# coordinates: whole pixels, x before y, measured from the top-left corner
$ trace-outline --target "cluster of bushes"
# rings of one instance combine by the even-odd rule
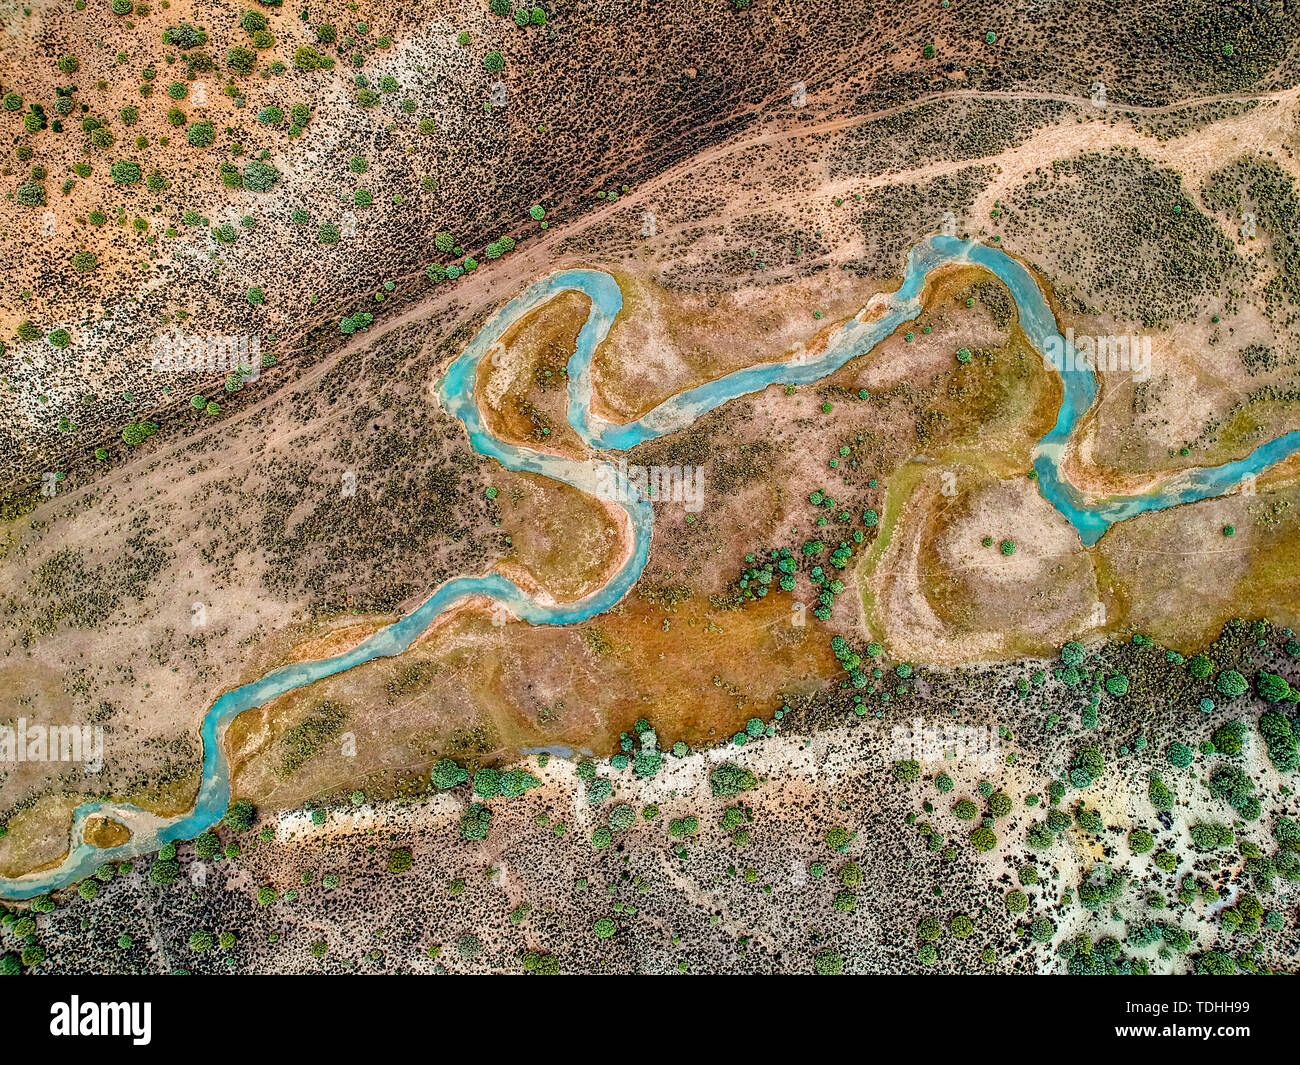
[[[512,17],[516,25],[521,28],[532,26],[540,27],[546,24],[547,14],[543,8],[522,6],[512,11],[510,0],[489,0],[489,9],[493,14],[503,17]]]
[[[1099,749],[1093,746],[1085,746],[1078,750],[1071,765],[1069,774],[1070,782],[1073,787],[1081,789],[1089,786],[1103,774],[1105,766],[1103,757]]]
[[[259,192],[268,192],[277,183],[281,176],[280,171],[272,165],[261,160],[252,160],[242,170],[243,187]]]
[[[494,768],[486,767],[476,771],[473,777],[473,790],[475,795],[481,798],[491,798],[499,796],[508,798],[521,796],[531,789],[540,786],[540,780],[524,768],[518,768],[502,772]]]
[[[182,23],[162,30],[161,38],[163,43],[172,45],[184,51],[199,47],[209,41],[207,32],[188,23]]]
[[[713,795],[717,797],[730,797],[757,787],[758,781],[752,772],[746,768],[725,762],[718,765],[710,774],[710,786]]]
[[[1285,714],[1275,710],[1269,710],[1260,715],[1258,724],[1259,732],[1265,743],[1271,761],[1279,772],[1289,772],[1295,770],[1300,763],[1300,751],[1291,721]]]
[[[135,446],[156,433],[159,427],[155,422],[144,419],[127,424],[121,431],[121,439],[129,446]]]
[[[462,816],[460,822],[460,831],[462,838],[468,841],[480,841],[486,839],[492,816],[491,810],[477,802],[471,804]]]
[[[1188,829],[1194,846],[1199,851],[1208,851],[1231,846],[1235,838],[1232,830],[1229,826],[1213,823],[1196,822]]]
[[[1226,801],[1240,816],[1243,820],[1250,821],[1257,819],[1260,815],[1261,809],[1259,800],[1255,795],[1254,781],[1238,766],[1231,764],[1221,764],[1211,774],[1208,781],[1209,792],[1216,798]]]
[[[1126,876],[1111,869],[1103,863],[1098,863],[1079,885],[1077,891],[1078,900],[1083,907],[1091,912],[1096,912],[1103,906],[1116,900],[1122,893],[1127,883]]]
[[[351,315],[344,317],[340,322],[340,332],[345,335],[350,335],[358,331],[365,331],[373,321],[373,314],[365,311],[358,311]]]
[[[309,45],[298,47],[295,53],[293,61],[295,68],[301,71],[308,72],[318,70],[328,70],[333,68],[335,60],[322,54],[315,48]]]

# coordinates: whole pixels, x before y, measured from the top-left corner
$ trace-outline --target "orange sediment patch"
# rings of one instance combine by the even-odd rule
[[[546,601],[572,602],[593,593],[610,580],[627,560],[632,548],[632,532],[625,514],[615,503],[601,500],[568,485],[532,473],[511,474],[498,498],[504,527],[512,537],[512,554],[499,562],[496,568],[531,594],[538,595]]]
[[[694,594],[670,607],[650,603],[634,592],[612,611],[574,627],[535,626],[514,620],[495,625],[487,599],[470,600],[443,615],[406,651],[293,692],[237,719],[228,734],[235,794],[282,807],[356,786],[376,795],[422,775],[439,757],[450,756],[469,763],[508,762],[528,747],[561,746],[607,755],[618,751],[618,735],[644,716],[658,731],[663,749],[680,739],[695,745],[725,739],[754,717],[767,721],[782,702],[820,687],[836,670],[828,630],[817,624],[799,625],[788,603],[769,599],[727,611]],[[355,754],[346,756],[333,738],[290,776],[278,772],[284,750],[279,738],[327,702],[346,709],[346,731],[355,738]]]
[[[563,292],[515,322],[479,364],[475,385],[475,398],[487,429],[500,440],[533,449],[572,456],[582,454],[587,450],[567,423],[567,364],[576,347],[577,336],[590,313],[591,299],[581,292]]]
[[[131,832],[126,826],[115,820],[105,817],[90,817],[85,823],[83,837],[86,843],[101,849],[106,849],[122,845],[131,840]]]

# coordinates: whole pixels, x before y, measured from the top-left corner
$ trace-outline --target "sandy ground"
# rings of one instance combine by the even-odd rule
[[[869,302],[876,285],[841,280],[831,271],[833,282],[814,280],[796,284],[774,305],[758,286],[708,303],[707,297],[679,312],[696,321],[686,330],[672,322],[665,299],[641,279],[628,282],[649,313],[644,321],[627,317],[625,333],[611,339],[611,351],[624,350],[627,356],[609,360],[600,397],[610,412],[636,413],[652,399],[739,365],[786,354],[794,343],[812,343],[828,327],[811,319],[812,305],[824,306],[829,324]],[[1043,128],[1016,147],[984,160],[933,163],[909,172],[818,185],[818,199],[824,202],[872,187],[920,181],[981,162],[997,166],[997,180],[982,193],[973,217],[985,216],[993,202],[1037,168],[1064,154],[1129,144],[1160,164],[1180,168],[1192,187],[1234,147],[1268,143],[1294,126],[1297,94],[1278,93],[1258,109],[1172,141],[1159,142],[1123,122],[1094,121]],[[573,234],[556,230],[524,245],[508,259],[465,279],[452,293],[439,293],[353,340],[296,382],[294,389],[310,388],[347,357],[453,304],[462,317],[492,306],[521,283],[557,267],[587,262],[582,256],[555,254],[557,246]],[[45,520],[61,507],[65,513],[111,492],[144,490],[154,505],[184,505],[193,483],[147,484],[148,471],[203,438],[211,439],[265,413],[280,397],[269,396],[231,420],[159,449],[35,511],[33,521]],[[635,189],[615,205],[597,208],[582,219],[582,228],[597,226],[672,193],[685,176],[723,160],[752,156],[760,160],[769,149],[850,128],[880,114],[764,132],[712,150]],[[1122,417],[1121,405],[1104,402],[1068,467],[1081,483],[1096,489],[1127,482],[1133,475],[1086,465],[1096,451],[1091,433],[1101,432],[1109,419]],[[911,579],[890,589],[890,596],[932,639],[934,620],[916,599],[918,533],[892,544],[891,564],[912,556],[903,568]],[[713,348],[701,343],[727,315],[744,314],[759,323],[755,333],[763,333],[763,315],[770,316],[761,348],[733,336]],[[807,198],[806,191],[740,195],[724,209],[722,220],[745,213],[760,201],[766,210],[792,209]],[[287,447],[313,427],[276,428],[257,452],[230,457],[210,470],[223,473],[256,463],[270,449]],[[1164,397],[1172,425],[1187,426],[1190,392],[1173,390]],[[689,232],[693,223],[669,219],[658,231],[665,247]],[[241,644],[253,632],[282,629],[287,617],[266,615],[241,631]],[[972,636],[953,655],[995,653],[1000,649]],[[173,706],[185,703],[186,682],[181,678],[159,691]],[[342,649],[368,630],[359,628],[317,646]],[[559,593],[580,595],[600,573]],[[1054,543],[1055,530],[1035,527],[1035,538]],[[1278,163],[1296,174],[1296,161],[1279,155]],[[618,559],[617,540],[608,542],[609,557]],[[93,528],[82,525],[78,538],[92,537]],[[796,314],[801,305],[809,311],[801,325]],[[851,241],[842,250],[846,258],[856,252]],[[314,647],[293,652],[303,658],[314,653]],[[209,571],[195,584],[218,577]],[[545,582],[530,570],[540,588]],[[991,98],[1016,94],[979,94]]]

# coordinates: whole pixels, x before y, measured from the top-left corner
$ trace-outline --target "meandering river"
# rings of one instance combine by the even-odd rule
[[[651,550],[652,508],[611,464],[598,459],[579,461],[530,450],[495,438],[485,427],[474,393],[479,365],[515,322],[564,291],[581,291],[592,300],[568,365],[568,423],[595,452],[618,451],[687,427],[703,415],[736,398],[776,384],[812,384],[873,347],[922,311],[921,294],[930,271],[948,265],[978,264],[998,277],[1012,293],[1026,337],[1041,354],[1051,342],[1064,345],[1048,302],[1027,270],[1001,249],[937,235],[919,242],[909,253],[902,286],[889,297],[883,315],[870,320],[855,318],[839,328],[819,355],[748,367],[673,396],[633,423],[613,424],[592,415],[591,360],[622,309],[622,296],[613,276],[597,270],[564,270],[537,281],[499,310],[451,365],[435,389],[442,406],[465,425],[472,447],[510,470],[536,473],[593,493],[598,483],[617,485],[616,500],[630,522],[632,549],[624,564],[606,585],[580,601],[558,604],[538,602],[500,574],[455,578],[441,585],[415,611],[346,652],[326,659],[284,666],[219,697],[202,720],[203,773],[195,807],[188,813],[164,821],[127,802],[89,801],[75,809],[68,855],[56,868],[0,881],[0,897],[23,900],[83,879],[100,864],[151,852],[167,841],[190,839],[217,823],[229,804],[230,786],[222,736],[236,716],[291,691],[372,660],[401,653],[442,613],[470,597],[488,597],[531,624],[568,625],[598,615],[618,603],[639,578]],[[1060,475],[1059,462],[1067,440],[1096,398],[1098,385],[1092,372],[1062,372],[1064,395],[1057,422],[1037,445],[1034,461],[1041,493],[1073,524],[1085,544],[1093,544],[1110,525],[1133,515],[1214,496],[1300,449],[1300,430],[1275,439],[1238,461],[1179,474],[1156,491],[1136,496],[1088,499]],[[96,814],[111,816],[136,829],[130,842],[103,850],[83,841],[86,820]]]

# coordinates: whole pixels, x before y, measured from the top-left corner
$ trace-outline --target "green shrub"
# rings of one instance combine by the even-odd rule
[[[119,160],[110,166],[110,176],[115,183],[121,185],[131,185],[138,184],[142,178],[142,172],[140,167],[136,162],[129,160]]]
[[[166,28],[161,35],[164,43],[173,45],[182,50],[189,50],[201,46],[207,42],[208,36],[206,32],[187,23],[182,23],[178,25]]]
[[[902,760],[893,762],[893,774],[895,779],[901,782],[912,782],[918,779],[920,774],[920,766],[918,762],[913,760]]]
[[[1300,691],[1293,690],[1285,679],[1278,675],[1261,670],[1257,675],[1256,680],[1257,689],[1261,697],[1268,702],[1279,702],[1283,701],[1300,702]]]
[[[179,863],[171,859],[164,859],[160,857],[151,864],[149,875],[150,881],[157,885],[165,885],[174,882],[179,875],[180,871]]]
[[[757,786],[757,780],[750,770],[724,761],[715,768],[710,775],[710,784],[713,795],[719,797],[729,797]]]
[[[1238,756],[1243,753],[1246,736],[1246,729],[1242,721],[1227,721],[1211,735],[1211,740],[1217,752],[1229,756]]]
[[[226,55],[226,61],[229,68],[240,74],[249,74],[253,70],[257,60],[255,52],[245,47],[235,46],[228,49]]]
[[[1160,811],[1167,811],[1172,809],[1174,798],[1173,794],[1164,782],[1158,773],[1152,772],[1149,779],[1148,798],[1156,809]]]
[[[43,185],[34,182],[30,182],[18,186],[15,197],[20,205],[28,207],[38,207],[45,206],[47,202],[46,191]]]
[[[244,168],[242,174],[244,187],[257,192],[267,192],[277,183],[281,176],[280,170],[270,164],[259,160],[255,160],[248,163]]]
[[[1041,916],[1032,922],[1030,929],[1031,938],[1036,942],[1043,943],[1050,942],[1056,931],[1056,926],[1047,916]]]
[[[1186,667],[1189,674],[1198,679],[1208,678],[1213,671],[1213,662],[1203,654],[1197,654],[1187,660]]]
[[[1231,846],[1234,840],[1234,835],[1232,829],[1225,825],[1210,823],[1198,822],[1190,826],[1189,832],[1195,848],[1199,851],[1205,852],[1225,847]]]
[[[297,48],[292,62],[297,70],[308,72],[320,69],[322,62],[325,57],[312,46],[307,45]]]
[[[1248,689],[1247,681],[1241,673],[1235,670],[1223,670],[1216,680],[1216,691],[1228,698],[1236,698],[1244,694]]]
[[[460,820],[460,831],[463,838],[470,841],[480,841],[486,839],[490,825],[492,814],[490,810],[479,803],[473,803],[467,809]]]
[[[1258,723],[1259,731],[1265,742],[1270,759],[1279,772],[1290,772],[1300,766],[1300,751],[1292,724],[1286,715],[1274,710],[1269,710],[1261,714]]]

